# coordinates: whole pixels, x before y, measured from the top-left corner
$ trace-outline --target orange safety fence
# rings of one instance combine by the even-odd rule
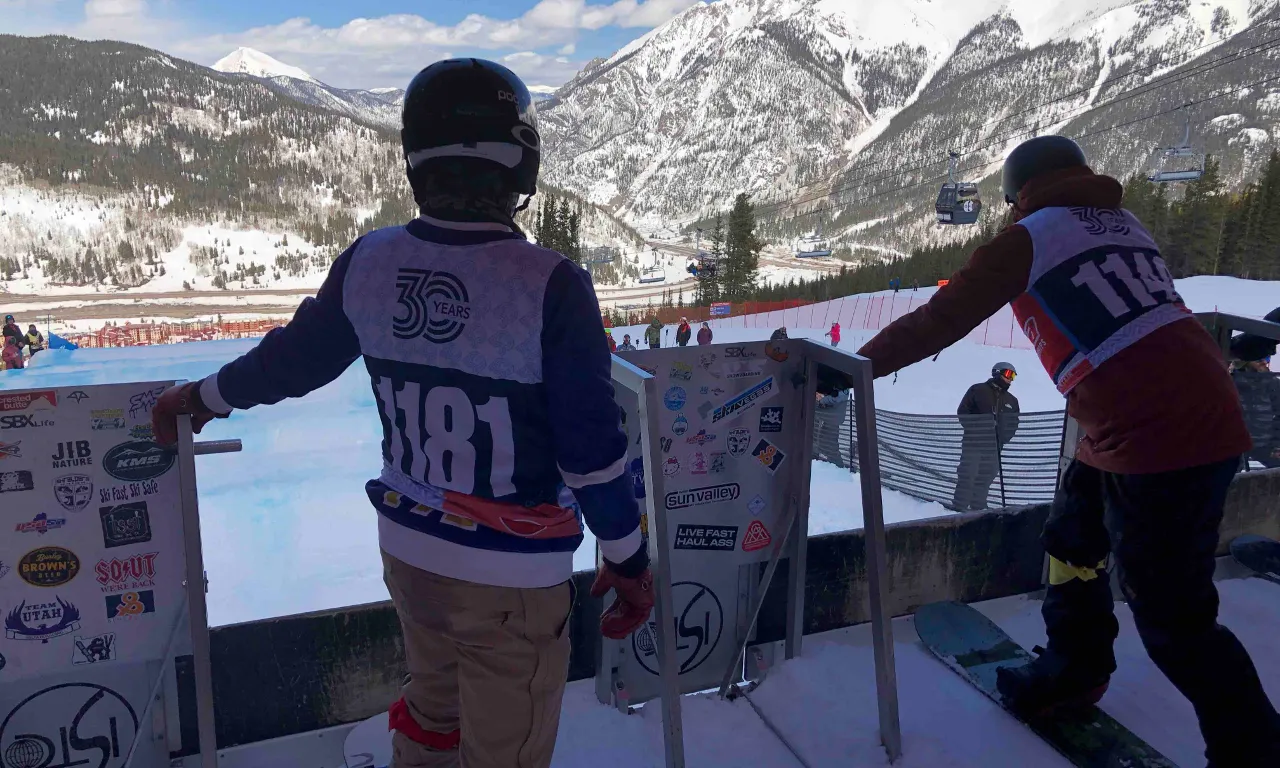
[[[226,339],[261,337],[273,328],[282,326],[288,322],[288,318],[265,318],[267,319],[232,321],[202,321],[147,323],[129,323],[107,325],[94,331],[64,333],[63,337],[82,348],[128,347]]]
[[[658,307],[638,309],[618,309],[604,313],[604,320],[607,328],[610,324],[610,317],[614,320],[613,325],[618,326],[646,325],[656,316],[663,325],[677,323],[684,317],[691,323],[722,321],[728,318],[750,316],[802,307],[814,303],[813,300],[801,299],[732,303],[728,314],[721,314],[714,317],[710,316],[711,308],[703,306],[675,307]]]

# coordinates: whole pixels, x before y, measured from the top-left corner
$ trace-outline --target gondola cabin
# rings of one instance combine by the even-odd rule
[[[976,223],[981,211],[982,205],[977,185],[969,182],[947,183],[942,184],[935,205],[936,214],[938,223],[949,225],[967,225]]]

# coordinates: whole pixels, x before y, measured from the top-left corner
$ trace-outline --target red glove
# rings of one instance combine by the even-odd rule
[[[597,598],[605,596],[611,589],[615,591],[615,599],[612,605],[602,613],[600,622],[601,634],[611,639],[620,640],[631,634],[647,620],[654,605],[652,575],[647,567],[638,577],[632,578],[623,577],[614,572],[607,562],[599,570],[590,591],[591,596]]]
[[[161,445],[168,446],[176,444],[178,436],[176,419],[178,415],[191,414],[193,431],[197,434],[201,432],[204,425],[215,418],[226,418],[227,414],[217,414],[207,408],[199,395],[200,380],[169,388],[160,396],[152,410],[152,430],[157,442]]]

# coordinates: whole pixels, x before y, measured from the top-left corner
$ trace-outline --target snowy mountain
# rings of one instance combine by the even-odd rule
[[[694,6],[613,55],[590,63],[542,108],[549,178],[643,227],[695,220],[728,206],[737,191],[751,192],[779,242],[821,228],[831,237],[904,248],[959,233],[932,224],[932,201],[946,173],[946,150],[963,151],[962,168],[991,199],[1003,154],[1030,135],[1055,131],[1079,136],[1099,170],[1123,176],[1145,168],[1156,149],[1182,139],[1182,117],[1167,113],[1186,103],[1194,140],[1223,160],[1223,171],[1235,184],[1250,176],[1280,139],[1280,82],[1266,77],[1280,70],[1280,50],[1268,42],[1280,28],[1278,0],[991,0],[945,4],[928,0],[723,0]]]
[[[0,293],[83,293],[88,290],[317,287],[337,252],[363,231],[408,220],[416,213],[404,174],[398,133],[351,114],[343,105],[307,100],[328,92],[322,84],[283,75],[267,79],[240,73],[226,74],[138,46],[115,42],[0,35]],[[634,246],[639,237],[622,224],[583,201],[583,239],[588,245]],[[365,95],[393,113],[398,92]],[[549,183],[538,200],[560,194]]]
[[[267,79],[283,77],[315,83],[319,82],[302,69],[285,64],[265,53],[246,47],[241,47],[212,65],[212,69],[220,72],[246,74]]]

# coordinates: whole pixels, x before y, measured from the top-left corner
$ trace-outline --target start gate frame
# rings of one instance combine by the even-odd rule
[[[612,374],[630,441],[628,464],[642,508],[642,530],[648,541],[656,592],[654,618],[625,641],[600,640],[596,685],[599,701],[629,712],[631,705],[655,698],[661,699],[667,768],[685,766],[680,695],[719,687],[722,694],[742,676],[744,653],[751,641],[767,588],[783,557],[789,560],[784,655],[789,659],[801,654],[804,624],[804,600],[813,415],[821,366],[851,377],[858,437],[857,458],[861,485],[881,739],[891,761],[902,754],[891,623],[887,603],[888,581],[871,361],[804,338],[638,351],[613,356]]]

